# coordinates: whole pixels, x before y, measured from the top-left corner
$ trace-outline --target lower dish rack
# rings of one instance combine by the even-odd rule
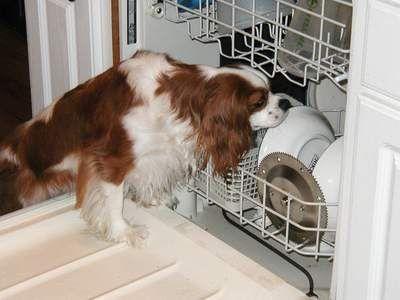
[[[257,175],[258,166],[258,147],[254,147],[245,155],[236,171],[229,174],[227,179],[213,175],[212,165],[208,164],[205,170],[200,170],[189,188],[199,196],[205,199],[209,205],[216,205],[235,216],[242,226],[250,226],[258,232],[259,237],[265,240],[271,239],[281,244],[287,253],[294,252],[307,256],[313,256],[317,259],[323,257],[332,259],[334,254],[334,236],[337,228],[329,228],[322,221],[333,207],[337,208],[338,203],[310,202],[288,193]],[[285,196],[287,209],[285,214],[279,213],[266,204],[266,193],[262,196],[258,195],[260,189],[266,191],[267,189]],[[298,223],[291,213],[291,207],[296,207],[310,208],[314,210],[318,221],[315,226],[305,226]],[[301,232],[303,236],[311,236],[314,238],[293,242],[293,231]],[[277,219],[280,226],[276,227]],[[274,218],[275,222],[269,220]]]

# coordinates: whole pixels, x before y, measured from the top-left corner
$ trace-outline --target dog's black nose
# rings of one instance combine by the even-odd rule
[[[292,107],[292,106],[289,100],[285,99],[280,99],[278,105],[283,111],[287,111],[288,109]]]

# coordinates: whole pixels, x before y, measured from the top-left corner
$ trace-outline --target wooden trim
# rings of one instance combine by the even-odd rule
[[[113,63],[114,65],[118,65],[120,61],[120,46],[119,25],[119,0],[111,0],[112,18],[112,38],[113,58]]]

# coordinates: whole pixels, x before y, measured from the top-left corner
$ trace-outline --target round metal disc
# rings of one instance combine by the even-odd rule
[[[259,167],[257,176],[263,179],[287,193],[306,202],[315,202],[313,203],[325,202],[323,194],[316,180],[310,173],[309,169],[297,159],[286,153],[275,152],[268,155],[263,159]],[[289,219],[302,226],[310,228],[317,228],[318,220],[318,206],[305,205],[293,199],[290,204]],[[270,208],[284,216],[288,215],[288,196],[270,187],[259,180],[258,183],[258,190],[261,202],[263,201],[264,191],[266,192],[265,203]],[[292,242],[309,244],[316,242],[317,236],[316,231],[307,231],[290,224],[289,229],[289,238]],[[279,229],[285,226],[285,220],[275,215],[267,210],[267,214],[274,226]],[[326,206],[321,206],[320,221],[320,228],[326,228],[327,224],[327,210]],[[323,236],[321,232],[320,238]]]

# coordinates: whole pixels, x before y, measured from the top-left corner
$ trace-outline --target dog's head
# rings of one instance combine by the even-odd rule
[[[252,144],[252,131],[262,128],[274,127],[281,122],[290,106],[290,101],[274,96],[270,91],[269,80],[264,74],[250,67],[239,65],[228,67],[216,68],[205,66],[183,64],[168,57],[167,59],[173,67],[169,73],[161,75],[159,79],[159,86],[155,95],[167,94],[171,100],[172,110],[176,112],[178,119],[188,120],[192,126],[197,139],[197,151],[205,163],[211,159],[216,174],[225,175],[233,168],[237,167],[242,157],[250,148]]]
[[[208,77],[204,96],[205,100],[200,117],[200,124],[198,132],[198,145],[202,150],[205,160],[212,159],[215,173],[225,175],[232,168],[237,167],[244,153],[250,149],[252,142],[252,130],[277,126],[284,117],[286,112],[291,106],[289,101],[275,96],[271,93],[267,77],[260,72],[245,66],[236,66],[232,68],[221,68],[208,71]]]

